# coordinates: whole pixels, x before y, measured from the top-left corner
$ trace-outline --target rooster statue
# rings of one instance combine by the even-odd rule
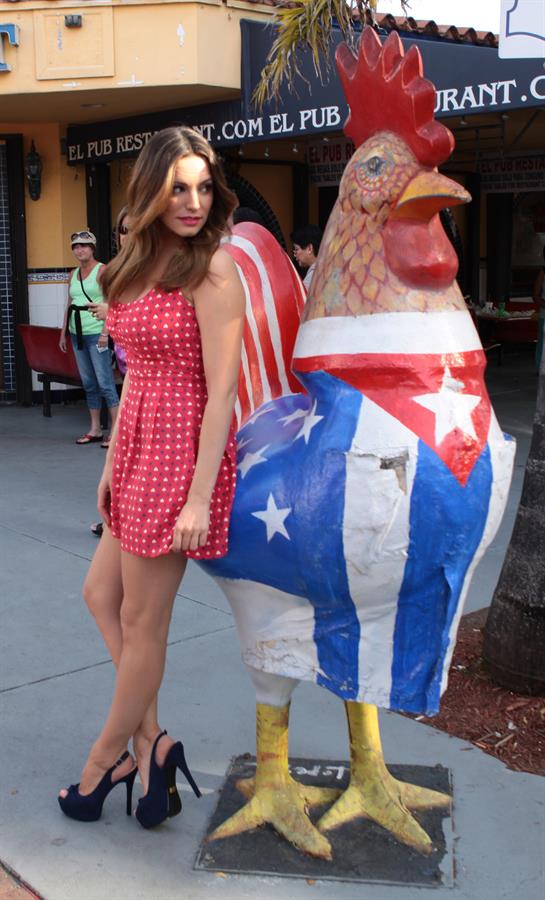
[[[222,839],[267,823],[301,850],[324,859],[332,857],[327,831],[361,816],[374,820],[402,842],[426,854],[432,850],[431,840],[411,811],[449,804],[446,795],[394,779],[386,768],[381,749],[377,707],[432,715],[438,711],[465,597],[474,568],[497,530],[507,498],[515,445],[500,432],[484,383],[485,356],[456,282],[457,258],[440,224],[439,210],[471,199],[462,187],[436,171],[453,150],[453,135],[433,118],[435,90],[422,76],[421,56],[414,46],[405,54],[395,32],[382,44],[372,28],[363,31],[358,59],[345,44],[338,47],[337,63],[350,109],[345,129],[357,148],[346,168],[327,228],[293,351],[292,369],[301,385],[275,386],[266,398],[245,406],[257,408],[239,431],[239,481],[231,520],[229,553],[225,558],[202,564],[224,590],[233,609],[243,656],[257,692],[257,761],[255,778],[237,783],[248,802],[209,837]],[[350,744],[350,784],[343,793],[299,784],[288,770],[288,720],[290,697],[299,680],[313,681],[345,701]],[[237,260],[241,243],[253,248],[249,290],[254,319],[266,317],[263,292],[280,271],[266,242],[258,225],[235,228],[231,251]],[[268,343],[281,345],[280,303],[275,299]],[[329,805],[316,827],[306,813],[310,805]]]

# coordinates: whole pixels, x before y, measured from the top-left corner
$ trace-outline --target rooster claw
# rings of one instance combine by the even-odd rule
[[[330,806],[341,796],[342,790],[330,788],[312,786],[303,784],[295,780],[290,777],[290,783],[292,788],[297,791],[308,809],[324,805]],[[255,777],[241,779],[236,782],[236,788],[248,801],[254,796],[255,790]]]
[[[257,792],[249,802],[212,832],[206,840],[211,841],[224,839],[267,824],[271,825],[279,834],[300,850],[312,856],[328,860],[332,859],[332,848],[327,838],[318,831],[307,816],[304,801],[297,791],[267,789]]]
[[[398,781],[387,774],[379,780],[369,778],[366,785],[351,783],[338,802],[327,811],[318,822],[319,831],[329,831],[357,818],[367,818],[379,824],[398,840],[419,852],[427,855],[433,852],[433,845],[429,836],[412,815],[408,808],[417,809],[425,809],[448,806],[451,798],[441,793],[414,785]]]

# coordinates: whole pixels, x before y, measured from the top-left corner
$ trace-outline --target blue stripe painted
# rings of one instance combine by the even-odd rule
[[[312,456],[305,465],[309,475],[303,480],[308,487],[307,497],[299,505],[301,562],[305,569],[308,596],[315,609],[315,640],[321,673],[316,682],[346,700],[357,697],[359,686],[359,670],[358,657],[360,637],[360,626],[355,606],[350,594],[343,543],[343,527],[346,481],[346,455],[351,446],[357,423],[362,401],[361,393],[340,380],[321,372],[299,377],[304,385],[318,401],[317,414],[327,411],[327,427],[321,431],[312,447]],[[316,502],[312,495],[319,492],[321,502]]]
[[[390,708],[433,715],[438,711],[444,662],[448,647],[448,632],[457,608],[466,573],[482,538],[488,513],[493,474],[489,448],[485,447],[464,488],[435,453],[420,441],[418,463],[411,499],[408,559],[399,596],[395,629]]]

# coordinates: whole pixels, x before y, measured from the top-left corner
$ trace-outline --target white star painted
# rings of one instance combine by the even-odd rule
[[[481,397],[477,395],[463,394],[464,382],[452,377],[450,369],[446,366],[440,390],[436,393],[420,395],[412,398],[415,402],[434,413],[436,417],[435,428],[435,440],[438,445],[443,441],[445,437],[457,428],[472,438],[476,440],[477,436],[472,419],[471,414],[481,401]]]
[[[242,449],[251,442],[251,438],[247,437],[242,440],[238,441],[237,442],[237,451],[243,450]]]
[[[306,414],[301,428],[295,437],[294,441],[303,436],[306,445],[308,443],[312,429],[325,417],[315,415],[317,404],[315,400],[312,410]]]
[[[279,419],[279,422],[283,423],[284,427],[299,418],[303,417],[307,415],[307,411],[304,409],[297,409],[290,414],[284,417]]]
[[[249,420],[249,424],[254,424],[262,416],[272,411],[272,407],[266,408],[261,407],[257,412],[255,412]]]
[[[267,458],[261,455],[266,451],[270,445],[266,445],[255,452],[248,451],[237,465],[237,467],[240,471],[242,478],[256,465],[267,461]]]
[[[274,535],[277,533],[283,536],[289,540],[291,539],[285,527],[284,522],[287,517],[291,512],[291,508],[277,508],[273,495],[270,493],[268,497],[266,510],[253,512],[252,515],[261,520],[266,524],[267,534],[267,542],[270,542]]]

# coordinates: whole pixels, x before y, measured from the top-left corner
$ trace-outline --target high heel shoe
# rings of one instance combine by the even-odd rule
[[[135,814],[138,821],[145,829],[155,827],[163,822],[166,818],[173,817],[181,812],[182,804],[176,786],[176,769],[180,768],[197,797],[202,796],[187,766],[182,742],[175,743],[169,750],[162,768],[156,763],[156,748],[161,737],[165,735],[167,731],[163,731],[157,737],[154,743],[151,754],[148,792],[138,803]]]
[[[169,808],[168,816],[173,817],[179,814],[182,809],[182,802],[176,787],[176,768],[180,769],[191,787],[196,797],[200,798],[202,796],[200,791],[188,768],[184,752],[183,744],[178,741],[169,749],[164,765],[168,792]]]
[[[87,795],[80,795],[79,790],[79,784],[71,785],[65,797],[58,796],[59,804],[64,814],[73,819],[84,822],[90,822],[98,820],[102,813],[104,801],[113,788],[120,784],[126,784],[126,815],[131,815],[132,792],[137,771],[136,767],[126,775],[114,782],[112,780],[112,773],[130,756],[127,750],[122,755],[106,773],[93,791]]]

